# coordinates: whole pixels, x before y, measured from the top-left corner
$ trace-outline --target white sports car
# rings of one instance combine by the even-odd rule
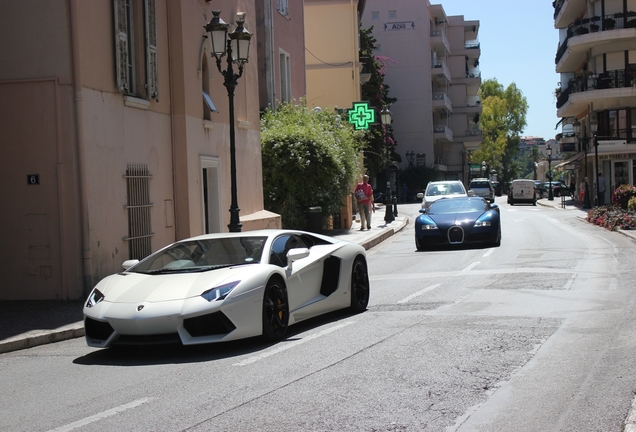
[[[366,310],[370,293],[365,250],[359,245],[321,235],[291,230],[262,230],[239,233],[208,234],[176,242],[150,255],[141,261],[130,260],[123,263],[124,271],[104,278],[92,290],[84,307],[85,338],[89,346],[106,347],[116,344],[135,344],[180,342],[185,345],[221,342],[262,335],[270,341],[283,339],[289,325],[335,310],[347,308],[356,313]]]

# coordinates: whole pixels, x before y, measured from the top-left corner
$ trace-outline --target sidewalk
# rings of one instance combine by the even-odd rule
[[[585,220],[589,209],[584,209],[581,203],[572,199],[569,196],[565,198],[564,202],[561,197],[554,197],[553,202],[545,198],[537,200],[537,205],[554,208],[561,211],[576,212],[578,217]],[[619,228],[616,232],[633,240],[636,241],[636,230],[620,230]],[[597,227],[600,229],[605,229],[601,227]]]
[[[83,300],[73,301],[55,301],[0,301],[0,354],[41,345],[84,336],[83,317]],[[379,206],[372,215],[371,224],[372,230],[360,231],[360,223],[355,221],[350,229],[345,229],[325,231],[325,235],[360,244],[367,250],[385,240],[405,227],[409,222],[409,217],[398,215],[393,222],[387,224],[384,220],[385,214],[385,208]]]

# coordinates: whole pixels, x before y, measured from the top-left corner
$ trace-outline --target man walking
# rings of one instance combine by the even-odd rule
[[[368,182],[369,176],[364,174],[362,182],[358,184],[355,190],[355,195],[357,200],[361,221],[361,226],[360,231],[364,230],[366,225],[367,229],[371,230],[371,212],[374,212],[373,199],[373,191],[372,186]]]
[[[603,206],[604,204],[604,200],[606,187],[605,180],[603,176],[603,173],[599,172],[598,174],[597,185],[598,196],[597,200],[598,206]]]

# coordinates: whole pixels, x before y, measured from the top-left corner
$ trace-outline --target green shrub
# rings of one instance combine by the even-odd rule
[[[636,197],[633,197],[629,199],[627,207],[627,210],[631,212],[636,212]]]
[[[335,213],[340,210],[345,196],[349,194],[360,171],[359,163],[364,133],[355,131],[350,123],[339,120],[333,110],[324,109],[320,113],[308,109],[305,105],[284,104],[276,109],[269,109],[264,112],[261,121],[261,132],[264,200],[266,209],[281,215],[283,228],[305,229],[307,225],[306,211],[310,206],[321,206],[323,215]]]

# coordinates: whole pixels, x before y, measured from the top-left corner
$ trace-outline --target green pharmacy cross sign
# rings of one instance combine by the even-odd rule
[[[369,125],[375,123],[375,110],[369,107],[369,103],[366,101],[359,102],[353,102],[353,108],[348,111],[349,117],[349,122],[353,124],[356,130],[369,129]]]

